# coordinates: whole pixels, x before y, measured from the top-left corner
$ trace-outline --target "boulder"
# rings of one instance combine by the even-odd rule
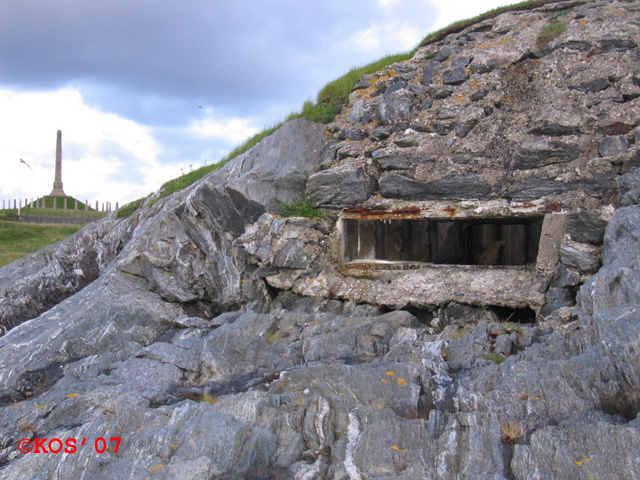
[[[567,232],[573,241],[594,244],[602,244],[604,236],[605,229],[607,222],[601,219],[593,213],[589,211],[581,211],[568,214],[566,221]]]
[[[353,206],[364,202],[372,195],[375,190],[375,180],[370,176],[361,168],[349,168],[341,170],[327,170],[310,176],[306,186],[305,194],[307,198],[311,199],[315,205],[346,205]]]
[[[424,68],[422,78],[422,84],[428,86],[432,84],[440,66],[440,62],[433,60]]]
[[[625,136],[620,135],[618,136],[609,136],[604,138],[599,144],[598,151],[601,157],[615,157],[621,155],[626,151],[629,146],[629,143]]]
[[[274,133],[247,152],[234,159],[222,168],[214,178],[225,177],[228,187],[241,193],[246,197],[265,206],[267,210],[278,212],[280,205],[294,203],[303,197],[307,180],[310,175],[320,170],[326,155],[330,152],[329,147],[330,143],[325,129],[321,124],[313,123],[301,118],[286,123]]]
[[[603,90],[607,89],[609,86],[609,82],[607,78],[600,78],[584,82],[572,88],[581,91],[585,93],[596,93]]]
[[[364,100],[360,100],[355,102],[351,108],[348,117],[349,122],[353,124],[362,123],[367,123],[370,119],[365,107],[366,107]]]
[[[444,85],[440,85],[436,86],[429,86],[429,92],[430,96],[438,100],[446,98],[452,95],[453,90],[450,86]]]
[[[381,149],[373,152],[372,158],[377,162],[381,169],[385,171],[394,170],[400,170],[414,168],[420,164],[426,164],[435,162],[435,159],[421,156],[417,154],[406,154],[402,153],[396,149]]]
[[[463,67],[457,67],[443,72],[443,80],[445,84],[450,85],[459,85],[465,82],[469,79],[469,72]]]
[[[604,264],[617,264],[627,266],[635,265],[640,266],[640,232],[640,207],[635,206],[619,209],[609,223],[605,232],[605,243],[602,255]]]
[[[640,168],[637,168],[617,178],[618,188],[619,188],[618,199],[618,204],[622,207],[636,205],[640,203]]]
[[[600,261],[597,255],[593,252],[587,252],[566,244],[562,244],[560,248],[560,261],[565,265],[579,270],[585,273],[594,273],[597,271]]]
[[[402,89],[389,94],[385,94],[382,102],[377,109],[377,115],[380,121],[384,125],[391,125],[404,120],[410,115],[413,107],[412,94],[405,89]]]
[[[561,195],[567,192],[574,192],[584,194],[591,197],[601,199],[609,199],[614,198],[617,194],[617,188],[616,179],[606,175],[589,178],[583,178],[565,182],[561,180],[544,176],[530,176],[522,179],[510,181],[506,183],[506,197],[518,201],[530,201],[553,195]]]
[[[390,174],[382,177],[379,183],[381,197],[415,201],[435,199],[445,199],[488,198],[491,193],[491,186],[476,175],[459,176],[455,175],[428,182],[422,182],[402,174]]]
[[[562,142],[555,140],[550,141],[536,141],[520,146],[515,153],[512,168],[518,170],[522,170],[536,168],[558,163],[567,163],[578,158],[581,152],[579,148],[575,145]]]

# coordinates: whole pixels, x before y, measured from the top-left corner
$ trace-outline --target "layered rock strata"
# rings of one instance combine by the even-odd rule
[[[343,113],[328,127],[296,119],[218,171],[164,200],[153,196],[130,219],[117,219],[114,214],[56,245],[0,269],[0,320],[6,332],[0,339],[0,477],[10,479],[142,478],[235,479],[597,478],[640,478],[637,452],[640,447],[639,308],[640,211],[637,176],[639,3],[568,1],[528,11],[502,14],[419,50],[413,59],[362,78]],[[525,218],[543,222],[536,262],[515,267],[495,265],[435,265],[423,262],[349,262],[344,257],[344,221],[377,217],[384,222]],[[20,453],[21,439],[78,439],[75,453]],[[306,196],[322,207],[326,218],[281,218],[279,207]],[[96,453],[95,438],[121,437],[120,447]]]

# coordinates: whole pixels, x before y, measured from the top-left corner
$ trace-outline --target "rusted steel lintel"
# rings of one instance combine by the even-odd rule
[[[409,207],[391,210],[369,210],[358,207],[343,209],[342,214],[347,218],[356,218],[379,219],[401,218],[402,219],[415,219],[420,218],[421,213],[428,210],[428,208],[421,208],[413,206],[415,207]]]

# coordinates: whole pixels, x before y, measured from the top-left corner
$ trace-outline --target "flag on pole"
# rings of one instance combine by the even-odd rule
[[[33,173],[33,170],[27,162],[25,162],[21,157],[20,159],[20,163],[25,164]]]

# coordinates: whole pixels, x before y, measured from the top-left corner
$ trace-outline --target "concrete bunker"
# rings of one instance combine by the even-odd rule
[[[512,266],[535,266],[538,256],[538,252],[544,217],[543,215],[512,217],[471,217],[455,219],[429,218],[403,218],[401,214],[395,218],[342,218],[344,263],[376,263],[380,265],[398,263],[445,265],[474,265],[507,267]]]

